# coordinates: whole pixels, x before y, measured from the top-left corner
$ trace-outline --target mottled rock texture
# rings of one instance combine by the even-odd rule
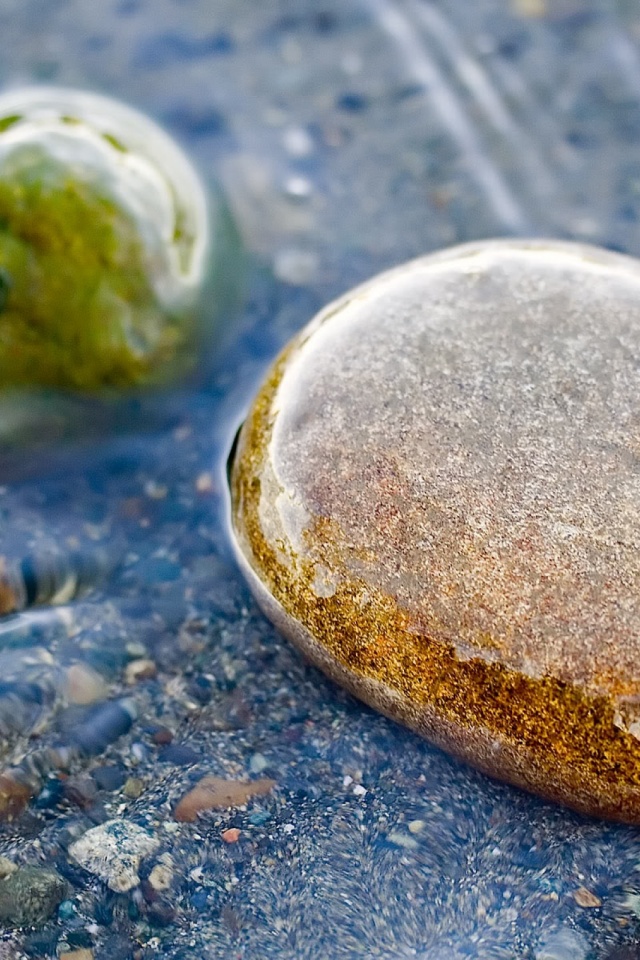
[[[362,699],[487,773],[587,813],[640,823],[640,266],[635,260],[593,248],[552,242],[498,241],[468,245],[417,260],[378,277],[327,307],[282,353],[264,383],[242,429],[230,468],[233,531],[240,563],[264,612],[320,667]]]

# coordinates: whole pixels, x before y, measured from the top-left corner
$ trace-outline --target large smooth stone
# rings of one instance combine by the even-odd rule
[[[597,249],[551,241],[476,243],[423,258],[382,275],[333,303],[296,337],[274,364],[243,426],[230,467],[231,513],[238,560],[264,613],[319,667],[369,704],[406,724],[482,771],[587,813],[640,823],[640,265],[632,259]]]
[[[123,104],[96,94],[54,87],[38,87],[6,91],[0,97],[0,382],[3,387],[44,387],[93,393],[166,384],[193,365],[201,349],[202,292],[219,251],[212,242],[214,216],[199,176],[179,146],[149,118]]]

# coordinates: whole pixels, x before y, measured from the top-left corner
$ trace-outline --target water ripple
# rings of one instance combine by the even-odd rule
[[[423,86],[431,104],[457,145],[468,172],[475,178],[504,228],[516,234],[532,232],[533,226],[530,218],[499,169],[489,155],[481,137],[448,79],[438,66],[426,47],[414,20],[389,0],[368,0],[368,8],[380,26],[392,39],[397,47],[407,71],[413,79]]]

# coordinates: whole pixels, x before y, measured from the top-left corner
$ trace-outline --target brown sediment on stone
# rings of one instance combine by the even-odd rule
[[[414,263],[375,280],[322,313],[281,355],[259,394],[242,431],[231,470],[232,520],[240,562],[264,611],[315,663],[366,701],[488,773],[589,813],[640,823],[640,467],[636,439],[640,432],[634,357],[640,356],[640,273],[634,260],[587,247],[516,243],[475,245]],[[402,269],[408,274],[409,293],[402,293]]]

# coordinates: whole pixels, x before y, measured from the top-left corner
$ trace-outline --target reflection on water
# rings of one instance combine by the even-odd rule
[[[1,826],[0,853],[19,867],[45,865],[66,881],[64,898],[35,929],[12,930],[0,883],[0,905],[9,955],[48,956],[87,948],[98,958],[316,958],[605,958],[637,942],[640,907],[640,847],[637,831],[588,821],[477,776],[345,696],[299,659],[256,611],[229,556],[222,499],[226,451],[260,375],[281,344],[331,297],[385,266],[448,243],[524,230],[587,239],[638,252],[638,12],[603,2],[369,0],[342,2],[223,0],[22,3],[0,0],[0,78],[4,84],[37,80],[97,89],[134,103],[164,123],[183,142],[206,179],[221,181],[251,258],[245,305],[199,382],[158,400],[142,429],[122,411],[115,431],[108,417],[79,444],[11,452],[0,480],[0,524],[7,571],[51,557],[108,556],[88,595],[53,607],[29,607],[0,624],[1,793],[11,778],[17,783],[15,817]],[[135,867],[139,883],[121,895],[68,854],[73,842],[103,822],[121,820],[121,847],[141,827],[153,837],[152,851]],[[274,791],[230,810],[209,810],[195,824],[175,821],[175,804],[209,774],[235,781],[274,779]],[[104,855],[113,880],[119,862]]]

